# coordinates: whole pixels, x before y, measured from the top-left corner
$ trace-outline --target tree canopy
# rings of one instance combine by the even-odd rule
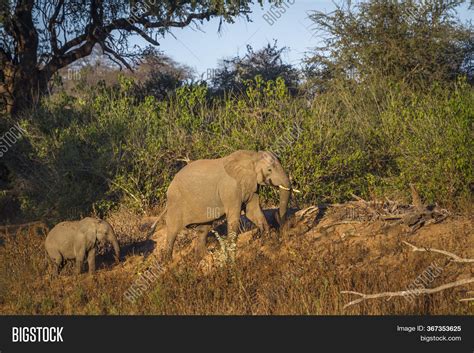
[[[322,83],[336,77],[361,81],[375,75],[396,80],[402,80],[410,84],[439,81],[449,81],[461,74],[465,74],[472,79],[474,64],[474,33],[471,25],[462,23],[456,15],[456,10],[462,1],[443,0],[413,1],[374,0],[353,4],[349,1],[338,6],[332,13],[314,12],[310,15],[317,28],[325,37],[324,45],[316,49],[314,53],[309,59],[309,76]]]
[[[236,16],[248,16],[251,4],[255,2],[262,4],[263,0],[159,0],[132,0],[128,1],[116,0],[2,0],[0,7],[0,94],[8,111],[14,113],[29,105],[35,103],[46,89],[49,80],[58,70],[90,54],[95,46],[99,45],[110,59],[125,67],[131,68],[131,64],[141,49],[130,45],[129,36],[138,35],[151,45],[159,45],[160,38],[172,28],[181,28],[217,17],[223,21],[232,22]]]
[[[255,76],[260,75],[264,81],[275,80],[279,77],[284,79],[287,86],[294,90],[298,83],[298,71],[291,65],[284,62],[282,55],[287,48],[278,48],[276,40],[275,42],[255,51],[251,46],[247,46],[247,51],[246,55],[242,57],[238,56],[230,59],[223,59],[212,80],[212,84],[218,92],[227,91],[242,91],[245,86],[245,82],[255,78]]]

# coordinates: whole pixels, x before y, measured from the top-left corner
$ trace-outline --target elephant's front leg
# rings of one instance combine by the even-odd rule
[[[59,264],[53,263],[53,273],[56,277],[57,276],[61,273],[60,272],[61,269]]]
[[[260,231],[265,232],[269,232],[269,226],[267,221],[261,209],[259,201],[259,195],[255,192],[252,197],[246,206],[246,217],[257,226]]]
[[[53,262],[54,273],[56,276],[60,276],[59,275],[64,263],[62,259],[59,261],[57,261]]]
[[[52,274],[54,277],[54,275],[58,276],[59,275],[63,265],[64,261],[62,256],[60,252],[56,250],[55,251],[51,251],[50,255],[48,258],[49,261],[53,267],[53,271]]]
[[[240,219],[241,207],[240,203],[238,207],[231,208],[226,211],[227,223],[227,245],[230,256],[232,260],[234,259],[236,247],[237,237],[240,226]]]
[[[204,224],[197,227],[196,228],[196,232],[198,233],[198,237],[196,245],[196,257],[198,260],[203,258],[206,255],[207,251],[206,243],[207,239],[207,236],[212,226],[210,225]]]
[[[90,249],[87,255],[88,266],[88,270],[91,274],[95,272],[96,264],[95,265],[96,250],[94,246],[92,249]]]

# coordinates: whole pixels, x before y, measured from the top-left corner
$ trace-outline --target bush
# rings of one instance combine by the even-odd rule
[[[238,149],[266,149],[276,152],[298,188],[303,191],[298,201],[304,203],[345,201],[354,193],[367,197],[385,195],[408,196],[408,184],[413,181],[427,200],[454,207],[471,200],[471,191],[473,179],[472,150],[473,89],[462,80],[452,86],[434,86],[421,93],[411,91],[399,84],[372,82],[362,85],[336,84],[310,102],[302,97],[291,97],[282,79],[265,82],[259,77],[247,83],[245,95],[229,95],[221,99],[208,100],[207,86],[190,85],[179,88],[169,99],[158,101],[152,96],[138,101],[131,92],[133,85],[130,79],[122,78],[118,89],[95,88],[86,97],[75,98],[59,94],[44,101],[41,108],[20,123],[29,132],[15,152],[29,168],[23,170],[16,165],[10,166],[27,187],[21,195],[22,206],[27,213],[60,219],[75,218],[94,211],[100,215],[121,204],[136,210],[145,210],[165,201],[165,193],[171,179],[184,164],[177,159],[188,157],[192,160],[224,156]],[[277,194],[273,191],[264,189],[265,202],[276,202]]]

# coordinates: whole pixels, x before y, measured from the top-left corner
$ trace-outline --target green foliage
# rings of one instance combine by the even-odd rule
[[[336,10],[330,13],[314,11],[310,16],[318,32],[325,34],[325,46],[316,51],[308,60],[307,76],[311,78],[313,84],[323,89],[331,79],[340,78],[362,82],[370,81],[375,77],[418,85],[430,84],[435,81],[453,81],[461,73],[467,74],[472,79],[473,71],[472,58],[474,54],[473,27],[468,23],[464,24],[456,15],[457,7],[464,1],[438,0],[412,1],[373,0],[356,2],[346,1],[336,6]]]
[[[472,137],[472,128],[474,120],[474,91],[462,79],[451,94],[443,94],[438,86],[432,92],[421,97],[412,96],[407,106],[399,101],[393,103],[393,110],[385,113],[382,118],[393,127],[392,136],[399,136],[398,146],[396,150],[396,161],[401,173],[398,177],[398,187],[407,187],[409,182],[415,182],[429,201],[447,200],[451,203],[461,198],[467,201],[472,200],[472,194],[470,189],[474,180],[474,168],[473,161],[474,141]]]
[[[278,154],[296,186],[303,191],[297,202],[311,203],[344,201],[353,193],[367,197],[382,195],[408,196],[408,184],[413,181],[427,200],[454,206],[471,198],[470,188],[474,179],[472,162],[473,158],[472,123],[474,108],[473,89],[462,80],[449,87],[435,86],[423,93],[416,93],[399,84],[387,85],[378,81],[365,85],[336,85],[310,102],[303,98],[290,96],[283,80],[266,81],[259,77],[247,83],[245,95],[207,100],[207,86],[197,85],[182,86],[168,99],[159,102],[152,96],[137,101],[128,91],[134,82],[122,77],[119,90],[97,89],[80,98],[57,95],[44,102],[41,108],[21,124],[28,132],[20,151],[26,154],[37,172],[29,174],[17,169],[16,173],[30,186],[21,197],[25,211],[58,219],[75,218],[92,211],[102,214],[120,204],[138,210],[145,210],[165,201],[166,189],[175,174],[185,164],[178,160],[187,157],[192,160],[224,156],[238,149],[271,150]],[[278,195],[271,189],[263,188],[264,200],[274,203]]]
[[[222,60],[212,79],[214,91],[219,94],[226,92],[241,92],[245,91],[246,83],[255,79],[256,76],[260,76],[264,81],[273,81],[277,79],[283,80],[292,92],[296,92],[298,84],[299,76],[298,70],[291,65],[283,62],[282,53],[288,49],[284,47],[279,49],[275,40],[273,45],[269,43],[260,50],[254,51],[251,46],[247,46],[247,54],[243,57],[237,57]]]

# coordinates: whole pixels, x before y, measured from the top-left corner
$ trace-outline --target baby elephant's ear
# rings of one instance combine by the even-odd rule
[[[80,223],[79,224],[79,231],[85,235],[87,239],[91,241],[95,241],[97,237],[97,234],[98,226],[100,223],[99,221],[90,217],[88,217],[78,222]]]
[[[228,175],[237,181],[243,192],[247,193],[251,193],[255,192],[257,185],[257,176],[255,168],[255,163],[251,155],[244,153],[239,153],[237,152],[227,157],[224,163],[224,168]]]

